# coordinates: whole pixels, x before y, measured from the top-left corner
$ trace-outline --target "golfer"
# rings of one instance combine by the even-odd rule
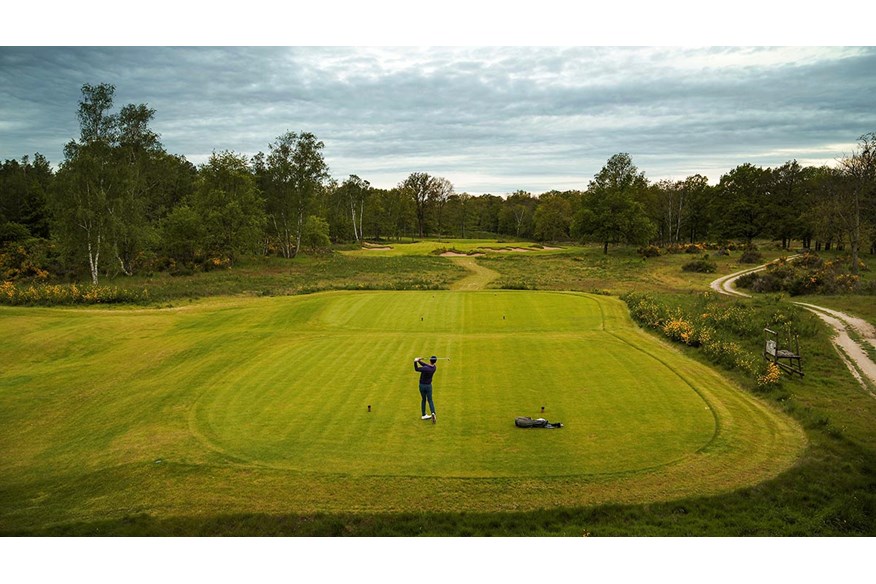
[[[421,396],[421,419],[425,420],[431,418],[434,424],[437,419],[432,396],[432,379],[437,369],[436,364],[437,360],[437,356],[432,356],[428,365],[418,357],[414,359],[414,370],[420,373],[419,388]],[[426,406],[427,400],[430,408],[431,415],[426,415]]]

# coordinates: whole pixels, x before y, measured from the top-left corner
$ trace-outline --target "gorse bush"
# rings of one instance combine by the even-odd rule
[[[709,292],[698,295],[695,302],[689,303],[687,307],[671,306],[651,294],[632,292],[621,297],[628,305],[632,318],[643,327],[655,330],[671,340],[700,350],[711,361],[728,369],[742,371],[759,389],[779,385],[780,376],[762,357],[760,350],[764,327],[783,331],[788,335],[793,330],[803,336],[817,335],[817,327],[808,315],[801,317],[798,312],[783,305],[755,307],[738,302],[721,299]]]
[[[41,284],[33,284],[26,286],[18,286],[12,282],[6,281],[0,284],[0,304],[13,305],[36,305],[49,306],[54,305],[144,303],[148,301],[148,294],[146,290],[134,291],[115,287],[99,286],[80,286],[76,284],[61,285]]]
[[[641,256],[645,258],[659,257],[661,254],[660,248],[654,245],[648,245],[647,247],[641,248],[637,251]]]
[[[36,238],[28,238],[23,240],[13,241],[0,245],[0,278],[4,281],[47,281],[51,271],[57,271],[57,266],[53,265],[55,252],[51,243],[47,240]]]

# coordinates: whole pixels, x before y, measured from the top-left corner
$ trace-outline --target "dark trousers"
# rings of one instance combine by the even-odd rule
[[[435,407],[433,402],[432,393],[432,384],[419,384],[419,389],[421,396],[421,407],[422,415],[425,416],[426,414],[426,404],[428,400],[431,413],[435,413]]]

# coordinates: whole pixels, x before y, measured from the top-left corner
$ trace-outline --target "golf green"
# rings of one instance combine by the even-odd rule
[[[636,329],[618,299],[575,293],[515,291],[435,292],[328,292],[307,296],[212,301],[163,310],[2,309],[0,324],[0,526],[90,518],[136,512],[168,514],[441,508],[496,510],[610,502],[663,500],[694,493],[711,494],[761,482],[789,468],[806,444],[802,431],[789,419],[732,385],[722,376]],[[420,400],[412,358],[442,355],[434,381],[438,424],[420,420]],[[564,423],[562,430],[515,429],[514,417],[526,415]],[[442,493],[425,504],[419,492]]]

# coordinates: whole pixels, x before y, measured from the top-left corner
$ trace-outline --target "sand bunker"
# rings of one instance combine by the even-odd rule
[[[454,252],[448,251],[440,254],[441,257],[476,257],[486,255],[482,253],[467,254],[465,253]]]

